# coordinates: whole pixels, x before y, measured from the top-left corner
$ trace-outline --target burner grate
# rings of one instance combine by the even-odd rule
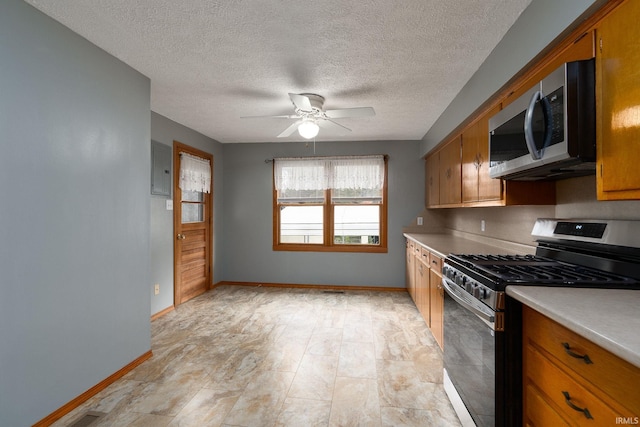
[[[629,278],[602,271],[579,266],[566,265],[559,263],[554,264],[545,262],[541,265],[502,265],[498,264],[488,265],[483,265],[481,268],[507,282],[548,283],[553,283],[572,284],[576,283],[585,284],[604,284],[602,285],[630,283],[635,281]]]

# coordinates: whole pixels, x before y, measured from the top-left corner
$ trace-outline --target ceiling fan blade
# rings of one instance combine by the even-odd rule
[[[275,118],[292,119],[296,119],[300,117],[296,115],[265,115],[263,116],[243,116],[239,117],[242,119],[251,118],[249,119],[256,118]]]
[[[288,137],[296,131],[300,123],[302,123],[302,120],[298,120],[287,128],[280,134],[276,137],[281,138]]]
[[[296,108],[305,111],[311,112],[313,109],[310,101],[309,98],[303,95],[289,93],[289,96]]]
[[[352,130],[344,126],[329,119],[325,119],[323,120],[318,120],[318,125],[322,128],[330,131],[339,135],[345,135]]]
[[[362,117],[366,117],[375,116],[375,110],[371,107],[356,107],[354,108],[350,108],[331,110],[326,110],[325,113],[327,117],[332,118],[343,118]]]

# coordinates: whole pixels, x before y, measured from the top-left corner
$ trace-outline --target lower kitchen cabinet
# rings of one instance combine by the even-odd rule
[[[415,301],[415,261],[414,250],[416,243],[411,240],[407,239],[406,242],[406,273],[405,279],[407,291],[413,300]]]
[[[443,323],[444,291],[441,284],[442,266],[443,259],[414,241],[407,239],[406,244],[406,284],[408,292],[433,335],[441,348],[443,347]]]
[[[416,246],[420,249],[414,252],[415,256],[416,297],[414,301],[418,309],[428,326],[430,326],[429,279],[429,252],[424,248],[419,245]]]
[[[523,395],[524,399],[523,424],[527,426],[567,425],[574,426],[616,425],[623,419],[636,421],[640,413],[640,369],[621,359],[581,336],[573,332],[529,307],[523,307]]]
[[[430,270],[430,316],[431,320],[430,327],[433,335],[441,349],[443,349],[444,341],[443,329],[444,301],[444,290],[442,286],[442,260],[438,257],[432,255],[432,267]],[[439,265],[439,267],[434,267],[433,257],[438,259],[435,263]]]

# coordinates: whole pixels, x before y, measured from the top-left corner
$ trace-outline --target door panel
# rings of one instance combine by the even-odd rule
[[[178,305],[209,290],[211,282],[211,254],[212,224],[211,211],[212,201],[211,188],[209,193],[189,191],[184,192],[179,188],[180,164],[180,154],[184,153],[193,155],[208,160],[211,166],[211,171],[213,176],[213,157],[209,154],[174,141],[174,177],[174,276],[174,305]]]

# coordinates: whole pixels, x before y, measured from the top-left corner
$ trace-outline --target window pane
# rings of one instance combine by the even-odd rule
[[[181,207],[182,217],[182,223],[187,223],[200,222],[204,221],[204,205],[199,203],[182,202]]]
[[[323,244],[323,206],[280,206],[280,243],[308,243]]]
[[[361,204],[382,204],[382,189],[333,189],[331,193],[332,204],[339,204],[343,203],[352,204],[356,203]]]
[[[203,202],[204,198],[203,197],[204,193],[196,191],[182,191],[182,201]]]
[[[334,244],[357,244],[380,245],[380,209],[378,205],[372,206],[361,205],[355,206],[336,205],[334,208]]]
[[[282,190],[278,192],[278,203],[311,203],[316,204],[324,202],[324,190]]]

